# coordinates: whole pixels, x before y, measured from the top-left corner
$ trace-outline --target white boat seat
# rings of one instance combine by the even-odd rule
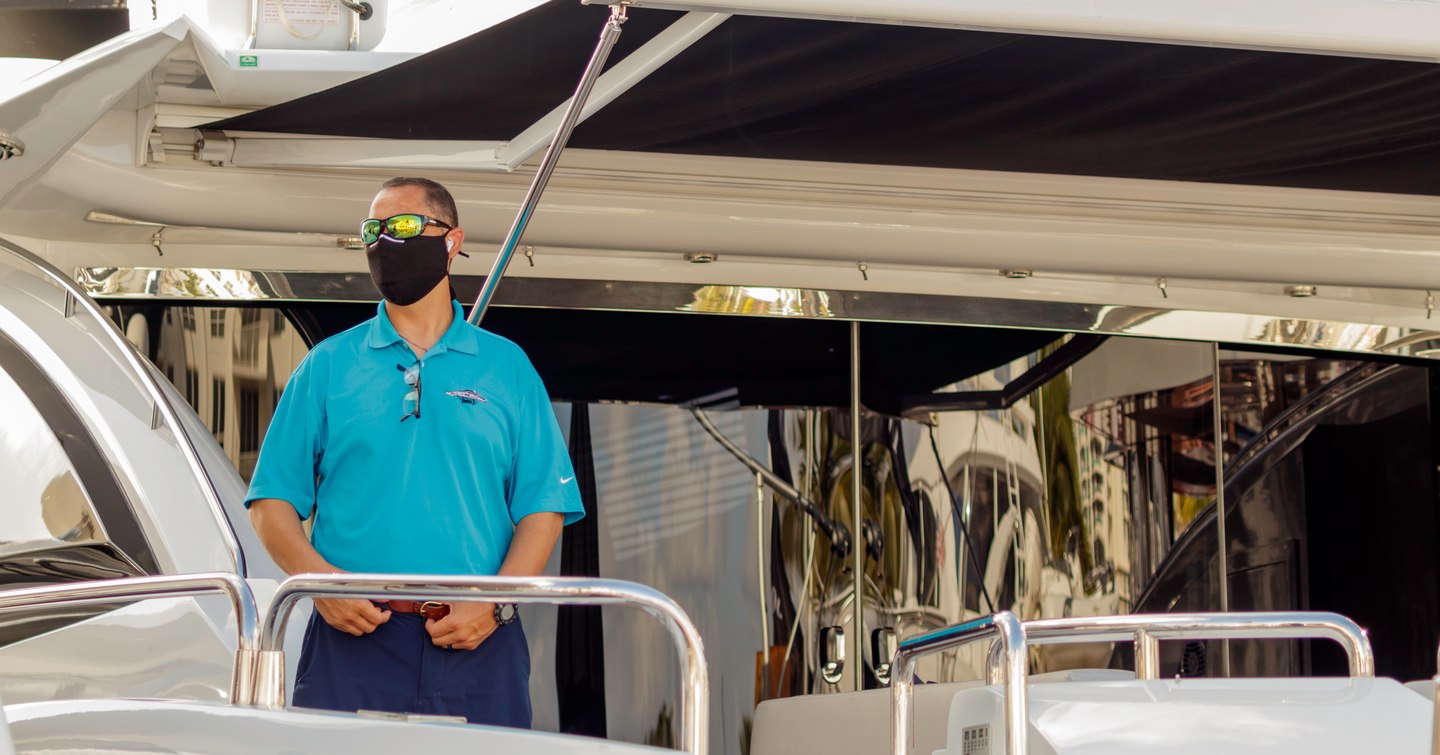
[[[1432,701],[1435,699],[1436,689],[1436,681],[1433,679],[1422,680],[1407,682],[1404,686],[1409,689]]]
[[[763,702],[756,710],[750,749],[751,755],[789,755],[811,752],[832,755],[876,755],[890,752],[891,745],[890,724],[891,690],[887,688],[856,692],[804,695]],[[946,723],[951,700],[958,691],[984,685],[977,681],[915,685],[914,708],[916,719],[915,752],[928,753],[945,748]]]
[[[1301,755],[1352,755],[1357,752],[1428,755],[1433,706],[1394,680],[1382,678],[1208,678],[1177,680],[1075,682],[1058,684],[1036,683],[1028,685],[1028,752],[1056,755],[1150,755],[1162,749],[1167,755]],[[949,717],[946,755],[965,755],[972,752],[1004,753],[1006,747],[1002,687],[988,686],[956,692]],[[917,741],[923,729],[917,726]]]
[[[828,755],[874,755],[890,751],[890,717],[891,694],[889,688],[847,693],[808,695],[763,702],[756,711],[750,751],[753,755],[787,755],[798,752],[824,752]],[[915,685],[914,689],[915,753],[928,753],[944,749],[951,700],[958,691],[984,686],[978,681]],[[1076,669],[1033,675],[1033,683],[1123,681],[1135,678],[1132,671],[1108,669]]]

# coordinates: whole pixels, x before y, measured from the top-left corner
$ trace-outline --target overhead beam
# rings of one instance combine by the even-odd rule
[[[255,136],[203,132],[195,153],[200,160],[221,165],[252,168],[354,168],[378,170],[398,170],[495,171],[502,170],[495,155],[504,142],[469,140],[409,140],[265,135]]]
[[[1066,36],[1440,62],[1440,4],[1429,2],[1396,2],[1389,0],[1175,0],[1160,2],[1144,0],[935,0],[699,0],[645,0],[645,8],[729,13]],[[613,4],[622,0],[581,0],[587,4]]]

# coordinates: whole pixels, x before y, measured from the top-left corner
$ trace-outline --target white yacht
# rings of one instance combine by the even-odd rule
[[[28,61],[0,97],[0,465],[11,492],[0,506],[0,752],[214,752],[461,747],[537,751],[770,753],[1433,752],[1440,609],[1436,292],[1440,287],[1440,5],[1372,0],[1135,4],[792,0],[465,3],[199,0],[156,4],[149,23],[53,65]],[[312,344],[371,315],[376,297],[356,230],[380,181],[420,173],[452,189],[469,242],[453,281],[472,318],[525,347],[546,382],[584,482],[589,517],[567,531],[548,577],[528,581],[388,575],[285,579],[257,543],[239,502],[285,379]],[[416,597],[505,595],[528,605],[537,732],[515,732],[412,717],[322,713],[285,708],[306,598],[333,593]]]

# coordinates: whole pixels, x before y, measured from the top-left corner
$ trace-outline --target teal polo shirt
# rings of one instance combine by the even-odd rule
[[[465,322],[459,302],[454,303],[454,321],[438,342],[419,359],[395,330],[381,301],[375,318],[321,342],[306,356],[289,381],[265,437],[245,503],[269,497],[289,502],[304,520],[314,511],[313,545],[328,562],[347,571],[457,575],[496,575],[509,549],[515,523],[536,512],[561,512],[567,525],[584,515],[569,456],[543,383],[518,345]],[[405,369],[419,369],[420,417],[407,417]]]

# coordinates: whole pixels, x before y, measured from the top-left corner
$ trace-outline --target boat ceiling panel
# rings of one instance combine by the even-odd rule
[[[1440,66],[1429,63],[1091,39],[775,18],[734,16],[576,129],[571,146],[592,149],[1242,184],[1434,195],[1440,192]],[[569,97],[607,11],[556,0],[447,47],[333,89],[212,124],[225,130],[402,139],[507,140]],[[636,8],[611,60],[621,60],[680,16],[675,12]]]

